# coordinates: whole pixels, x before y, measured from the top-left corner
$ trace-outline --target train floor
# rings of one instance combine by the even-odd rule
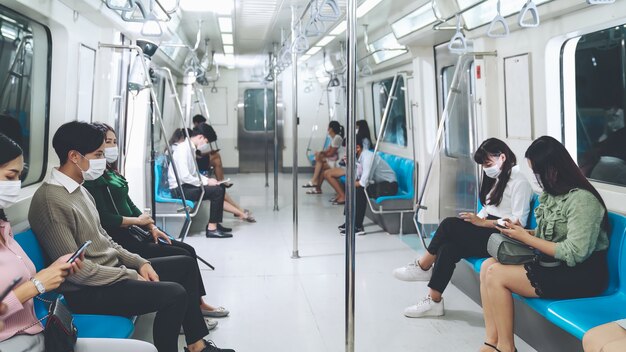
[[[211,304],[227,307],[231,312],[229,317],[219,319],[219,326],[207,336],[219,346],[233,348],[240,352],[292,352],[344,351],[344,328],[345,238],[339,235],[337,226],[343,222],[342,207],[330,204],[331,189],[325,185],[322,195],[307,195],[301,186],[310,175],[300,175],[298,191],[299,199],[299,259],[292,259],[293,220],[292,183],[291,174],[281,174],[279,178],[279,211],[273,211],[273,178],[270,173],[270,188],[265,188],[264,174],[238,174],[230,177],[235,185],[228,192],[245,208],[252,210],[258,222],[253,224],[242,222],[226,214],[224,225],[233,227],[234,237],[229,239],[207,239],[202,231],[207,218],[199,214],[186,242],[194,246],[199,254],[215,266],[215,272],[200,264],[207,292],[206,300]],[[356,238],[356,352],[446,351],[477,351],[483,342],[484,325],[480,307],[451,284],[445,292],[446,315],[439,318],[410,319],[403,316],[403,309],[427,293],[426,284],[401,282],[391,276],[392,269],[418,256],[409,235],[403,241],[399,236],[389,235],[366,219],[366,235]],[[135,338],[151,341],[152,316],[143,316],[138,321]],[[535,351],[517,337],[516,345],[520,352]],[[185,345],[181,334],[180,345]]]

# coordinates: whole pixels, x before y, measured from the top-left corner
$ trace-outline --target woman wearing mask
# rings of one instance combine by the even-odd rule
[[[487,244],[490,235],[496,231],[496,220],[501,218],[525,226],[530,210],[530,203],[533,193],[530,185],[517,166],[515,154],[502,140],[491,138],[484,141],[474,154],[474,161],[482,166],[483,174],[479,197],[484,206],[478,214],[468,213],[460,213],[458,217],[445,218],[439,226],[425,254],[420,258],[404,267],[395,269],[392,274],[402,281],[428,281],[429,294],[414,305],[405,309],[405,316],[415,318],[427,316],[440,316],[444,314],[443,293],[452,276],[456,264],[461,258],[476,257],[488,257]]]
[[[2,304],[4,309],[0,310],[0,318],[4,321],[5,327],[0,332],[0,350],[14,352],[44,352],[44,344],[43,327],[35,315],[33,299],[41,293],[55,290],[64,282],[67,277],[79,271],[82,266],[82,257],[71,263],[66,263],[72,253],[60,257],[48,267],[35,273],[35,267],[18,243],[14,240],[10,225],[3,210],[9,207],[17,201],[21,186],[20,176],[23,170],[24,164],[21,147],[0,132],[0,272],[0,287],[7,287],[15,277],[21,277],[21,283],[7,296]],[[75,348],[75,352],[97,352],[120,351],[156,352],[154,346],[142,341],[114,339],[88,339],[78,338]]]
[[[310,181],[302,186],[305,188],[314,188],[306,192],[308,194],[322,194],[321,187],[324,179],[323,171],[333,168],[337,165],[339,148],[342,146],[344,135],[344,128],[340,125],[338,121],[330,121],[328,128],[328,135],[331,140],[330,144],[326,150],[315,153],[315,166],[313,176]]]
[[[492,258],[487,259],[481,266],[480,288],[486,332],[486,340],[480,351],[514,352],[513,325],[514,318],[512,292],[524,297],[567,299],[595,296],[605,290],[608,283],[607,250],[609,245],[608,232],[608,215],[606,207],[600,195],[584,176],[563,145],[553,137],[543,136],[534,141],[526,151],[525,156],[543,192],[539,197],[540,204],[535,211],[537,222],[536,231],[529,231],[513,221],[506,221],[506,229],[500,229],[502,233],[540,251],[540,260],[522,265],[502,265]]]
[[[128,194],[128,183],[124,177],[118,173],[114,166],[118,159],[118,150],[116,134],[112,127],[103,123],[93,123],[105,136],[105,157],[107,164],[107,168],[103,175],[94,181],[86,181],[83,185],[91,194],[96,204],[102,226],[115,241],[127,250],[147,259],[179,255],[191,257],[195,260],[197,256],[193,247],[180,241],[172,240],[154,224],[154,220],[147,214],[140,211],[131,200]],[[214,307],[204,302],[200,297],[200,305],[204,316],[213,317],[226,317],[230,312],[222,307]],[[152,237],[152,241],[145,241],[141,242],[129,235],[128,228],[133,225],[141,227],[148,231]],[[201,297],[206,295],[201,275],[198,276]],[[217,325],[217,321],[210,321],[208,325],[211,329]]]

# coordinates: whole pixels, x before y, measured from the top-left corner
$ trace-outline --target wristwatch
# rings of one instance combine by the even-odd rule
[[[34,285],[39,293],[40,294],[44,294],[46,291],[45,287],[39,280],[35,278],[31,278],[30,280]]]

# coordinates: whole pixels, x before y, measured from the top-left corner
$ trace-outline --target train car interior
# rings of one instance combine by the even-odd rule
[[[0,293],[10,284],[0,309],[0,351],[56,351],[51,336],[63,326],[67,336],[78,336],[65,351],[327,351],[331,352],[476,351],[521,352],[626,351],[626,0],[0,0],[0,267]],[[62,255],[74,253],[87,240],[91,241],[75,263]],[[187,295],[168,298],[173,284]],[[200,295],[200,310],[187,300]],[[54,267],[60,280],[51,285]]]

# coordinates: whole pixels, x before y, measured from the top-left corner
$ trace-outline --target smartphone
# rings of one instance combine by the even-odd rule
[[[77,258],[81,256],[81,255],[92,242],[93,241],[89,240],[84,243],[81,246],[68,260],[67,263],[73,263]]]
[[[506,222],[502,219],[497,219],[496,222],[495,226],[501,229],[510,229],[506,226]]]
[[[3,291],[0,297],[0,302],[2,302],[10,292],[14,290],[20,283],[23,277],[19,276],[15,278],[14,279],[10,285],[6,288],[4,292]]]

